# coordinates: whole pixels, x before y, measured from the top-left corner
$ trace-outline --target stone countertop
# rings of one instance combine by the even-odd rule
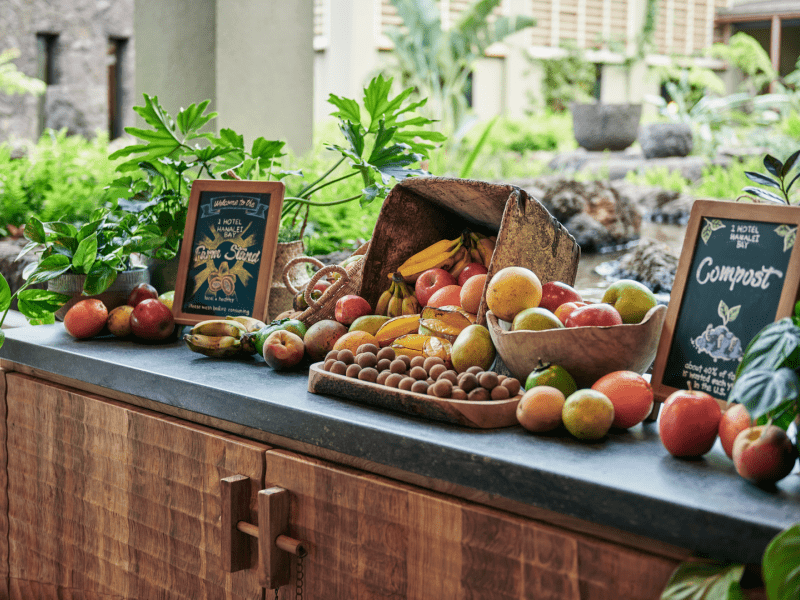
[[[681,460],[670,457],[659,441],[656,423],[641,424],[627,431],[613,432],[598,443],[583,443],[566,435],[533,435],[518,427],[490,430],[474,430],[443,424],[307,392],[307,369],[284,372],[270,370],[260,357],[232,361],[208,358],[188,351],[181,341],[152,347],[109,337],[83,341],[71,339],[61,324],[5,330],[6,340],[0,351],[0,358],[60,375],[259,430],[415,474],[463,486],[511,500],[641,535],[723,560],[758,563],[767,544],[781,530],[800,521],[800,478],[795,472],[770,491],[754,486],[738,476],[717,441],[712,451],[700,460]]]

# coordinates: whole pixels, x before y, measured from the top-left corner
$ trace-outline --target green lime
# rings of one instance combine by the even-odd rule
[[[577,385],[574,379],[568,371],[561,366],[548,363],[540,363],[540,366],[533,370],[529,375],[525,384],[525,389],[528,390],[537,386],[549,386],[560,390],[566,398],[577,390]]]

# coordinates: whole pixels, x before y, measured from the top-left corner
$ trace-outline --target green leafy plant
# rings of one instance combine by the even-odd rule
[[[800,177],[800,171],[792,178],[792,172],[800,157],[800,149],[783,162],[771,155],[767,154],[764,159],[763,164],[772,177],[760,173],[749,171],[744,172],[747,178],[756,183],[779,191],[780,195],[769,189],[756,188],[751,186],[745,187],[743,191],[766,201],[779,204],[792,204],[789,193],[793,185]]]
[[[11,62],[20,56],[20,51],[15,48],[10,48],[0,53],[0,93],[9,94],[27,94],[40,95],[44,93],[46,86],[44,82],[38,79],[27,76],[16,68],[16,66]]]
[[[541,65],[543,72],[541,84],[541,91],[545,105],[549,109],[554,112],[563,112],[567,110],[570,102],[589,102],[593,100],[597,79],[597,73],[595,64],[585,59],[583,51],[573,42],[562,42],[561,47],[566,55],[555,58],[545,59],[528,59],[532,62]]]

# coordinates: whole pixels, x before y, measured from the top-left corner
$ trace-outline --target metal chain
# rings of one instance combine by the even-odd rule
[[[296,587],[295,596],[296,600],[302,600],[303,598],[304,571],[303,570],[303,555],[299,553],[297,557],[296,576]]]

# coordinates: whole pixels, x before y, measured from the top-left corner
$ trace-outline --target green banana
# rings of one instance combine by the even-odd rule
[[[260,320],[253,317],[247,316],[227,316],[226,319],[235,321],[241,324],[245,327],[247,333],[251,333],[259,330],[266,327],[266,323]]]
[[[235,356],[241,354],[241,343],[238,338],[231,336],[213,336],[198,334],[185,334],[183,338],[189,348],[194,352],[200,353],[207,356],[219,358],[226,358]]]
[[[234,337],[238,340],[247,331],[244,325],[238,321],[226,319],[213,319],[200,322],[194,325],[190,331],[191,335],[220,336],[230,336]]]

